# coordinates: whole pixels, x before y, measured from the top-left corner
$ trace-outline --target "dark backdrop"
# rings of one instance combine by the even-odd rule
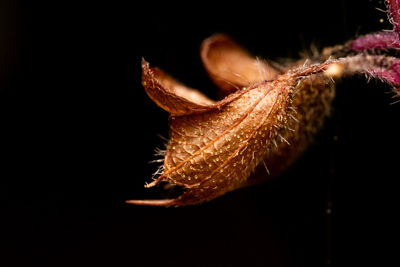
[[[142,56],[188,85],[202,90],[212,97],[216,97],[215,89],[202,67],[199,56],[199,45],[203,39],[218,31],[229,34],[260,57],[276,60],[287,57],[295,58],[313,44],[320,48],[344,42],[354,36],[383,28],[390,28],[385,14],[375,8],[385,8],[379,1],[309,1],[232,1],[225,3],[196,1],[177,4],[146,1],[136,4],[131,1],[48,1],[2,1],[0,5],[0,199],[1,205],[0,266],[314,266],[375,263],[398,261],[398,211],[399,201],[397,185],[400,146],[398,141],[400,105],[392,105],[390,87],[374,81],[366,83],[364,77],[356,77],[337,82],[337,95],[331,116],[307,153],[281,177],[262,185],[233,192],[204,205],[178,208],[162,208],[124,205],[125,200],[168,196],[159,189],[147,190],[142,187],[158,166],[147,163],[153,159],[153,149],[164,145],[159,135],[168,136],[167,114],[149,100],[140,84],[140,61]]]

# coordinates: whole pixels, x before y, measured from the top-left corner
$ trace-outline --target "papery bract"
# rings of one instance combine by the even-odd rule
[[[259,164],[266,167],[271,175],[277,175],[299,155],[321,124],[323,117],[329,113],[329,104],[333,96],[333,86],[330,78],[322,73],[332,62],[295,68],[284,74],[279,75],[275,72],[272,80],[265,80],[265,75],[260,75],[268,66],[263,64],[259,67],[242,69],[222,62],[234,54],[250,66],[258,60],[253,59],[236,44],[226,36],[216,35],[205,41],[228,44],[231,49],[214,46],[220,54],[209,67],[213,69],[211,76],[220,84],[219,77],[223,77],[227,84],[235,84],[236,90],[221,101],[213,102],[196,90],[185,87],[168,76],[157,68],[150,68],[148,62],[142,61],[142,82],[148,95],[161,107],[170,113],[170,137],[161,175],[146,187],[151,187],[163,181],[184,187],[186,191],[177,199],[129,201],[130,203],[139,204],[174,206],[200,203],[217,197],[227,192],[253,182],[247,179]],[[255,77],[253,81],[243,84],[237,79],[238,75],[242,77]],[[230,76],[226,74],[234,70],[241,73]],[[211,48],[207,48],[208,54],[212,54]],[[228,56],[221,55],[227,51]],[[220,66],[214,69],[213,64]],[[222,89],[228,88],[222,85]]]
[[[339,78],[345,75],[363,74],[383,81],[394,86],[394,91],[400,96],[400,59],[387,53],[391,51],[397,53],[400,46],[399,32],[400,28],[400,0],[387,1],[394,30],[390,32],[381,32],[364,35],[342,45],[324,49],[320,56],[307,65],[304,59],[298,63],[278,70],[266,62],[253,57],[226,35],[217,34],[205,40],[201,48],[201,58],[206,69],[211,78],[220,89],[225,98],[219,101],[211,100],[197,90],[185,86],[157,68],[151,68],[146,61],[142,59],[142,83],[149,97],[158,105],[170,114],[170,138],[162,167],[153,181],[145,187],[152,187],[162,182],[183,187],[185,191],[178,198],[155,200],[131,200],[126,202],[134,204],[162,206],[176,206],[201,203],[215,198],[235,189],[279,175],[286,168],[301,154],[322,124],[323,120],[329,113],[334,93],[333,78]]]

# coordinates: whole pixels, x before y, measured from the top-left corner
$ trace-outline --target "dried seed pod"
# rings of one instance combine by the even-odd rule
[[[143,84],[148,95],[161,107],[170,113],[170,139],[164,161],[163,173],[146,187],[151,187],[163,181],[184,187],[186,191],[177,199],[155,200],[135,200],[128,203],[150,205],[175,206],[199,203],[213,199],[227,192],[259,180],[258,178],[247,180],[258,165],[267,166],[271,175],[277,175],[294,160],[305,147],[313,134],[321,124],[324,117],[329,111],[329,104],[333,97],[333,85],[330,77],[322,73],[331,62],[298,68],[278,76],[274,79],[257,81],[248,87],[238,90],[219,102],[212,102],[199,92],[181,85],[157,69],[149,68],[148,62],[142,61]],[[250,69],[245,69],[245,75],[249,75]],[[235,78],[225,76],[226,80],[232,78],[232,84]],[[269,178],[267,173],[264,178]]]
[[[185,87],[158,69],[149,67],[148,63],[142,60],[143,85],[149,97],[161,107],[170,113],[170,139],[159,177],[146,186],[151,187],[163,181],[184,187],[186,191],[176,199],[154,200],[132,200],[126,202],[134,204],[164,206],[175,206],[199,203],[213,199],[229,191],[278,175],[300,155],[322,123],[329,110],[334,94],[333,78],[361,73],[392,85],[395,93],[400,97],[400,61],[397,55],[400,47],[400,0],[387,0],[390,20],[394,27],[392,32],[381,32],[364,35],[344,44],[324,49],[317,63],[309,66],[302,63],[278,71],[265,62],[256,59],[225,35],[215,35],[205,40],[202,45],[201,56],[204,65],[210,76],[226,97],[218,102],[212,101],[195,89]],[[388,50],[395,51],[394,55],[389,55]]]

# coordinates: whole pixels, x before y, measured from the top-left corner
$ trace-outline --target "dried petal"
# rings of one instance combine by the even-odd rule
[[[203,41],[201,48],[201,57],[204,65],[210,76],[217,85],[222,89],[225,94],[261,81],[275,78],[280,73],[270,66],[264,61],[251,57],[249,53],[227,36],[221,34],[217,34]]]

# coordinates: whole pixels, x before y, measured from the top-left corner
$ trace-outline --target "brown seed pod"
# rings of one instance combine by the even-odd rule
[[[202,59],[213,80],[223,89],[233,92],[222,100],[217,102],[210,100],[198,91],[184,86],[156,68],[150,68],[146,61],[142,60],[142,83],[149,97],[161,107],[170,113],[170,137],[161,175],[145,187],[152,187],[163,181],[172,184],[184,187],[186,191],[176,199],[154,200],[132,200],[126,202],[134,204],[166,206],[176,206],[199,203],[213,199],[237,188],[276,176],[290,164],[304,149],[328,113],[334,90],[330,77],[323,73],[333,61],[307,66],[296,67],[281,75],[265,63],[260,64],[225,35],[216,35],[205,41],[202,47]],[[252,175],[257,166],[263,168]]]

